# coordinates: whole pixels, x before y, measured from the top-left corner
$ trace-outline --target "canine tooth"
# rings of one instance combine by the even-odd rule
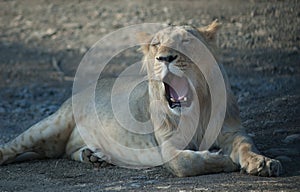
[[[177,101],[173,98],[171,98],[169,99],[173,102]]]
[[[187,101],[187,97],[185,97],[184,96],[183,101]]]

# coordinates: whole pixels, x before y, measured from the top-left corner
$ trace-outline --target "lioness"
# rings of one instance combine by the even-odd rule
[[[231,172],[239,169],[249,174],[263,176],[279,176],[282,171],[282,167],[279,161],[261,155],[245,132],[241,124],[237,105],[226,79],[226,113],[222,128],[212,147],[218,151],[199,149],[208,125],[212,107],[210,89],[204,76],[195,63],[188,57],[172,47],[188,46],[192,44],[188,34],[191,34],[210,48],[214,46],[219,25],[216,21],[205,27],[197,28],[190,26],[169,26],[153,35],[140,34],[139,38],[146,42],[140,47],[144,55],[143,62],[143,68],[147,71],[148,81],[137,87],[130,98],[131,111],[134,117],[142,121],[150,119],[153,132],[141,134],[125,130],[115,118],[108,94],[113,86],[115,80],[107,78],[98,80],[95,96],[95,107],[97,115],[103,119],[101,125],[96,121],[89,106],[82,106],[82,113],[78,115],[76,122],[72,107],[72,99],[67,100],[56,113],[34,125],[14,140],[0,148],[0,165],[11,163],[18,161],[39,158],[57,158],[64,155],[76,161],[87,162],[100,166],[105,162],[128,167],[147,167],[162,164],[174,174],[180,177],[222,172]],[[80,127],[87,127],[97,139],[87,143],[82,138],[83,134],[79,132]],[[192,137],[189,139],[177,137],[181,121],[185,127],[183,131],[191,131]],[[150,149],[143,154],[141,151],[134,153],[124,151],[128,149]],[[111,143],[108,136],[126,148],[117,147]],[[196,124],[194,132],[188,129]],[[79,97],[80,93],[73,97]],[[104,131],[97,132],[99,129]]]

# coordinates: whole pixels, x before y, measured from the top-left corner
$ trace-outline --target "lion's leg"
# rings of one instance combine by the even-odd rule
[[[72,113],[71,104],[68,100],[57,112],[43,120],[34,125],[15,139],[0,148],[0,165],[10,163],[17,161],[29,160],[39,158],[53,158],[58,157],[64,154],[65,150],[65,146],[70,134],[74,128],[75,124]]]
[[[109,164],[104,159],[104,155],[98,150],[96,148],[88,147],[83,140],[77,128],[75,128],[71,135],[67,144],[66,151],[66,155],[73,160],[82,162],[86,163],[90,163],[94,165],[94,167],[103,167]]]
[[[234,134],[232,133],[228,133],[220,135],[218,139],[218,144],[226,154],[230,155],[231,159],[237,164],[240,165],[241,171],[249,174],[263,176],[279,176],[282,172],[282,168],[281,163],[277,160],[271,159],[260,154],[256,148],[251,138],[247,136],[243,131]]]
[[[169,148],[165,154],[163,151],[163,158],[166,160],[173,155],[176,157],[166,162],[165,165],[171,172],[177,176],[182,177],[207,174],[222,172],[229,172],[237,170],[237,165],[233,163],[229,156],[222,155],[222,152],[218,152],[214,153],[207,151],[176,150]]]

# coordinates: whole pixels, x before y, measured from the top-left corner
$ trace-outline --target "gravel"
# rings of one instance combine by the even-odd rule
[[[220,1],[216,0],[204,1],[191,0],[187,1],[174,0],[158,1],[144,0],[121,1],[97,0],[85,1],[10,0],[11,1],[0,1],[0,100],[0,144],[7,142],[36,122],[54,112],[72,92],[72,81],[79,63],[85,52],[97,41],[105,35],[122,27],[140,23],[190,24],[197,26],[205,25],[216,19],[223,23],[219,36],[218,46],[234,92],[238,99],[243,123],[250,135],[252,135],[258,148],[269,156],[277,158],[283,162],[285,174],[278,178],[264,178],[235,173],[225,173],[186,178],[176,178],[161,167],[143,170],[129,170],[113,166],[97,170],[88,165],[63,159],[36,161],[0,167],[0,191],[160,191],[299,191],[300,169],[299,135],[300,131],[299,105],[300,101],[300,59],[299,48],[300,5],[298,0],[280,1],[282,0],[264,1],[257,0],[245,1],[228,0]],[[134,52],[133,56],[129,55],[124,61],[130,62],[136,60],[138,52]],[[116,67],[107,72],[114,75]],[[123,63],[118,70],[127,65]]]

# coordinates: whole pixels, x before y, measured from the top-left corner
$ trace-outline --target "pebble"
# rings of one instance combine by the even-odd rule
[[[81,46],[79,52],[82,54],[86,53],[89,49],[87,49],[89,48],[85,46]]]
[[[136,188],[142,187],[141,186],[141,184],[137,183],[131,183],[130,186]]]
[[[6,111],[4,107],[0,107],[0,113],[5,113]]]
[[[52,28],[48,28],[44,33],[43,37],[46,37],[51,36],[57,33],[57,30]]]
[[[267,120],[263,122],[263,127],[270,127],[276,124],[278,122],[274,121]],[[267,112],[269,111],[264,111]]]
[[[251,126],[251,125],[255,124],[255,120],[251,119],[248,119],[244,121],[243,124],[245,127]]]
[[[278,129],[273,131],[273,135],[279,135],[286,134],[289,132],[285,129]]]
[[[151,184],[151,185],[155,184],[159,182],[158,180],[148,180],[143,183],[147,184]]]
[[[253,17],[257,16],[258,14],[256,10],[255,10],[251,11],[251,12],[250,16]]]
[[[16,106],[22,108],[26,108],[30,106],[31,104],[28,100],[24,99],[20,99],[22,100],[17,100],[15,103]]]
[[[293,143],[300,142],[300,134],[293,134],[288,136],[281,142],[288,144]]]

